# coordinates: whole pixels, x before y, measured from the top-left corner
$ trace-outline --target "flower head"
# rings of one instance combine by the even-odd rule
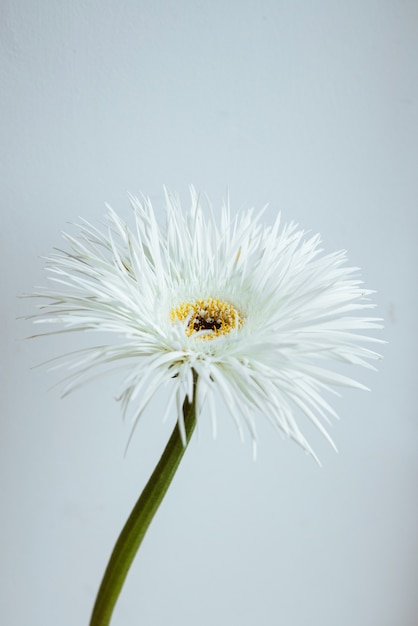
[[[117,336],[118,341],[92,347],[77,356],[66,391],[70,391],[82,381],[90,369],[105,364],[123,362],[129,366],[123,382],[121,397],[124,410],[132,406],[134,426],[153,396],[165,386],[168,391],[167,413],[175,405],[181,431],[185,433],[181,408],[186,397],[192,400],[194,373],[197,377],[196,404],[198,419],[204,405],[208,406],[215,432],[216,422],[213,399],[215,393],[223,398],[242,436],[246,424],[255,442],[255,415],[261,412],[276,426],[313,454],[311,448],[299,428],[294,413],[304,413],[331,442],[323,424],[335,413],[322,396],[323,391],[341,385],[364,388],[353,380],[327,368],[329,360],[371,367],[369,361],[379,356],[364,345],[375,340],[360,332],[381,327],[378,320],[364,315],[364,310],[373,307],[367,299],[371,292],[363,288],[355,269],[345,266],[345,252],[321,255],[319,235],[308,238],[293,224],[282,226],[279,215],[272,226],[263,226],[260,221],[261,214],[248,210],[232,218],[228,204],[224,205],[218,222],[209,207],[205,216],[199,197],[192,187],[190,209],[184,212],[177,197],[166,193],[166,224],[161,229],[149,199],[130,198],[134,214],[133,230],[108,206],[108,227],[101,231],[86,222],[80,223],[78,237],[64,235],[69,248],[49,256],[46,263],[54,286],[36,295],[46,300],[35,322],[59,324],[59,331],[107,331]]]

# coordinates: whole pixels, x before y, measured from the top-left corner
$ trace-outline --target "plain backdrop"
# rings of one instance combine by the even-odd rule
[[[347,248],[351,264],[361,267],[367,288],[376,289],[377,315],[385,318],[383,357],[378,373],[357,370],[350,372],[371,388],[371,393],[349,391],[332,401],[342,419],[331,427],[339,455],[309,425],[302,425],[322,462],[322,470],[300,448],[273,432],[265,420],[258,422],[259,456],[254,464],[249,438],[242,445],[230,418],[219,404],[219,434],[215,442],[204,419],[130,573],[114,614],[113,626],[161,625],[202,626],[414,626],[418,625],[417,384],[417,153],[418,3],[413,0],[187,1],[99,0],[4,0],[0,1],[1,353],[1,551],[0,622],[9,626],[87,626],[99,582],[115,539],[169,436],[173,421],[161,425],[164,397],[155,402],[144,417],[125,457],[130,424],[122,421],[116,397],[119,379],[111,374],[61,400],[58,373],[35,365],[85,343],[85,337],[25,340],[35,329],[20,317],[33,313],[33,302],[16,298],[47,282],[41,257],[62,244],[60,232],[81,216],[96,224],[102,220],[106,201],[129,220],[128,192],[149,194],[162,217],[164,183],[189,203],[188,184],[209,195],[217,211],[229,188],[232,207],[270,205],[264,219],[270,223],[279,211],[308,231],[321,233],[325,251]]]

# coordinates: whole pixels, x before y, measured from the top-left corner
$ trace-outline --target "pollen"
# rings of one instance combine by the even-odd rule
[[[187,322],[186,331],[186,335],[190,336],[199,333],[199,336],[205,339],[212,339],[219,336],[228,334],[231,330],[240,328],[243,323],[243,319],[239,312],[230,304],[221,300],[212,298],[198,300],[194,303],[184,302],[171,310],[170,315],[172,323],[178,320],[182,322]]]

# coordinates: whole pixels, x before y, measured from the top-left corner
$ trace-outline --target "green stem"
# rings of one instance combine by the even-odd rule
[[[191,404],[186,397],[183,407],[183,412],[186,435],[186,446],[184,446],[180,435],[178,423],[175,427],[161,458],[131,513],[118,539],[112,553],[99,589],[91,617],[90,626],[107,626],[110,622],[113,610],[124,582],[137,551],[155,514],[165,495],[178,467],[194,429],[196,422],[195,390],[196,384],[196,375],[194,381],[194,394]]]

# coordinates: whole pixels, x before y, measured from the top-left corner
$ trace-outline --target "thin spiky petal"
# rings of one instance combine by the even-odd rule
[[[194,372],[198,375],[196,406],[198,420],[205,403],[208,407],[214,435],[217,429],[214,398],[221,395],[243,438],[245,427],[256,441],[256,413],[261,413],[313,455],[312,450],[299,428],[299,416],[305,415],[334,446],[324,426],[337,415],[321,394],[341,386],[365,388],[354,380],[328,367],[327,362],[339,362],[373,368],[370,362],[381,357],[367,346],[380,341],[366,334],[381,327],[380,320],[365,314],[373,305],[369,299],[372,292],[363,287],[356,268],[347,267],[345,251],[323,254],[319,235],[307,237],[295,224],[282,225],[280,214],[271,226],[262,226],[260,213],[249,210],[232,217],[228,199],[217,222],[211,206],[204,212],[200,197],[192,187],[190,209],[183,210],[178,196],[165,190],[166,216],[165,228],[160,228],[150,199],[130,196],[134,219],[133,229],[124,222],[111,207],[107,207],[107,228],[100,230],[82,219],[76,235],[63,234],[67,248],[57,250],[46,260],[51,286],[34,294],[42,300],[34,322],[47,327],[46,333],[83,331],[105,331],[119,340],[96,346],[71,357],[65,394],[82,384],[92,368],[111,364],[128,366],[120,395],[124,412],[131,406],[134,428],[150,401],[162,389],[168,389],[169,406],[176,409],[181,435],[185,438],[182,409],[185,399],[192,400]]]

